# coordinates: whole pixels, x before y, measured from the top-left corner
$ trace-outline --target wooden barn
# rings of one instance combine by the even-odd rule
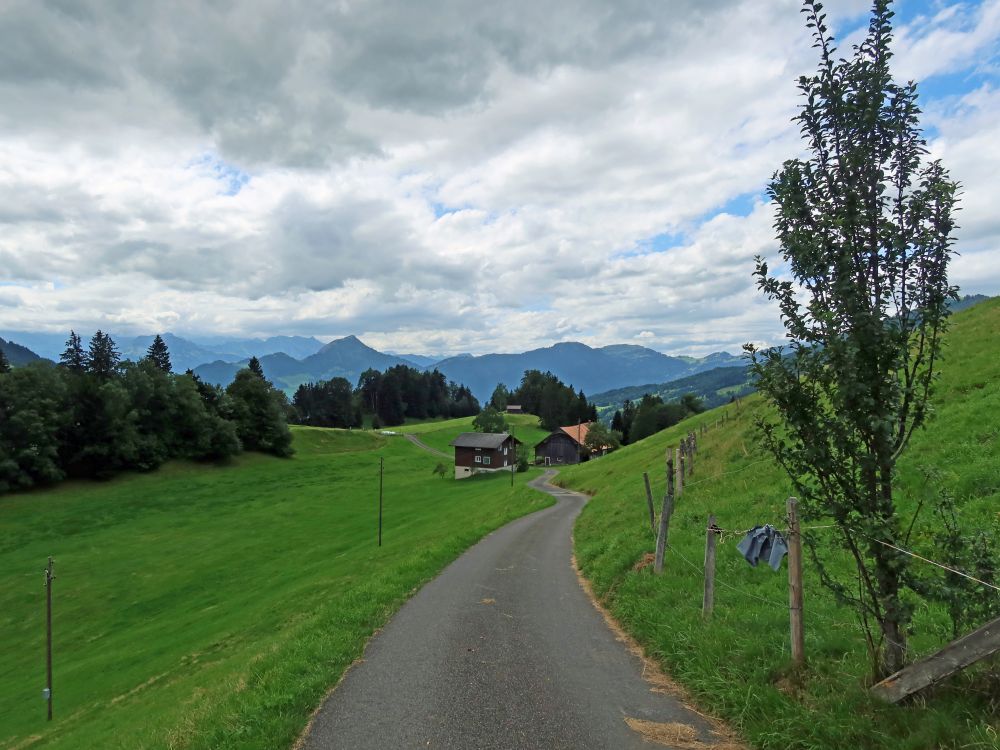
[[[549,435],[535,446],[535,462],[543,465],[575,464],[590,458],[591,454],[584,446],[590,423],[582,423],[576,425],[561,427]]]
[[[472,432],[461,434],[449,444],[455,448],[455,479],[470,477],[475,473],[483,471],[493,471],[510,470],[516,465],[516,446],[521,442],[508,433],[483,433]]]

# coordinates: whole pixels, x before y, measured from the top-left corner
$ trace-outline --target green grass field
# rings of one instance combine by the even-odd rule
[[[417,435],[421,441],[430,446],[447,453],[451,453],[453,449],[448,445],[460,432],[475,431],[472,425],[473,417],[417,423],[391,429],[395,431]],[[538,426],[538,418],[533,415],[504,415],[507,422],[516,438],[522,441],[531,452],[533,457],[533,447],[550,433]]]
[[[864,689],[867,662],[862,635],[850,611],[836,605],[805,559],[805,606],[807,669],[799,673],[790,669],[787,572],[749,567],[735,549],[737,537],[726,537],[718,552],[715,614],[710,623],[701,621],[702,575],[706,519],[711,511],[724,529],[742,530],[766,522],[782,526],[790,484],[774,463],[758,450],[751,419],[764,406],[758,396],[744,400],[740,413],[729,405],[730,424],[714,428],[723,410],[706,413],[609,456],[562,472],[560,483],[595,495],[580,517],[574,533],[578,561],[596,591],[627,630],[690,691],[699,704],[728,720],[753,746],[761,748],[998,748],[1000,676],[982,669],[960,676],[903,707],[882,706],[869,698]],[[920,469],[937,467],[961,504],[964,522],[974,528],[994,522],[1000,507],[1000,300],[991,300],[955,316],[935,401],[936,418],[915,436],[900,466],[899,502],[912,511],[921,495],[929,492]],[[714,426],[700,441],[694,476],[678,501],[670,528],[670,544],[662,578],[632,567],[653,548],[641,474],[649,471],[658,502],[665,490],[664,453],[686,431],[705,423]],[[951,639],[948,620],[939,608],[919,605],[910,642],[914,655],[932,652]],[[925,530],[911,542],[926,549]],[[932,521],[928,510],[918,526],[926,527]]]
[[[513,518],[548,505],[550,498],[523,486],[531,475],[518,474],[513,489],[508,476],[483,476],[460,482],[432,475],[439,460],[405,441],[368,432],[295,428],[296,457],[286,460],[247,454],[226,467],[173,463],[152,474],[124,476],[106,483],[67,483],[51,489],[0,498],[0,748],[129,748],[285,748],[290,746],[323,696],[360,652],[369,636],[421,585],[483,535]],[[54,722],[44,722],[44,596],[42,572],[48,554],[56,559],[54,591]],[[376,547],[379,455],[385,458],[384,547]],[[460,426],[434,425],[435,440],[461,432]]]

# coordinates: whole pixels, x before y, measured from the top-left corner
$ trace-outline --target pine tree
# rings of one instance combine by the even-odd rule
[[[91,339],[89,350],[86,360],[88,371],[102,379],[109,379],[116,373],[120,362],[120,356],[115,343],[109,335],[98,330]]]
[[[167,346],[161,336],[157,334],[147,351],[147,358],[160,370],[166,373],[172,372],[172,367]]]
[[[0,374],[4,374],[11,371],[11,367],[7,358],[1,347],[0,347]]]
[[[66,347],[60,358],[61,365],[72,372],[81,373],[87,370],[87,356],[82,346],[81,337],[71,330],[70,336],[66,343]]]
[[[261,363],[256,356],[252,356],[249,361],[247,367],[252,373],[265,380],[265,378]]]

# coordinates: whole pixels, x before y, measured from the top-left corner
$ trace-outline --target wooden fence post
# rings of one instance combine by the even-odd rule
[[[790,614],[791,647],[792,661],[796,664],[803,664],[805,659],[804,648],[802,571],[802,559],[801,538],[797,513],[797,498],[789,497],[787,501],[787,510],[789,527],[788,534],[789,608]]]
[[[653,499],[648,473],[644,472],[643,475],[650,522],[651,533],[656,534],[655,514]]]
[[[657,539],[654,563],[654,574],[662,574],[664,556],[669,528],[669,521],[673,510],[674,498],[673,473],[674,469],[672,459],[667,464],[667,491],[664,497],[659,522],[659,531]]]
[[[715,516],[710,514],[708,518],[708,524],[706,534],[706,542],[704,562],[704,583],[703,606],[703,617],[707,618],[711,616],[714,606],[714,586],[716,562],[716,547],[717,543],[716,522]]]
[[[680,466],[678,487],[682,489],[685,483],[687,476],[687,459],[682,451],[679,458]],[[682,494],[679,491],[678,494]]]

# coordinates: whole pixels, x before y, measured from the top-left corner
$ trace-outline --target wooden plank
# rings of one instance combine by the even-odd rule
[[[883,700],[894,703],[924,688],[936,683],[965,668],[1000,651],[1000,617],[949,644],[939,651],[908,666],[873,686],[872,693]]]

